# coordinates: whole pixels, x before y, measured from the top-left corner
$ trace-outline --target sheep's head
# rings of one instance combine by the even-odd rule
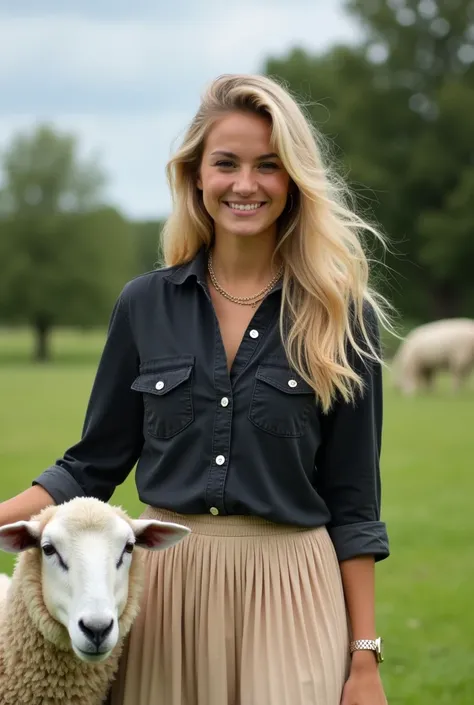
[[[133,520],[121,509],[92,498],[77,498],[58,506],[49,507],[31,521],[20,521],[0,528],[0,549],[15,553],[26,552],[21,558],[24,562],[20,574],[30,615],[47,638],[64,647],[61,641],[67,640],[77,656],[83,661],[96,662],[105,660],[128,630],[138,610],[138,598],[141,591],[141,570],[139,557],[133,555],[137,546],[149,550],[163,550],[177,543],[189,533],[188,527],[156,520]],[[55,623],[44,627],[44,606]]]

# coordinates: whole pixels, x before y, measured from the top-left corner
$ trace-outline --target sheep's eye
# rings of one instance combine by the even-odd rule
[[[123,564],[123,557],[125,553],[131,554],[133,552],[134,548],[134,542],[128,541],[130,542],[127,542],[124,548],[121,556],[117,564],[116,565],[117,569],[121,567]]]
[[[45,544],[42,546],[42,550],[45,556],[51,556],[56,555],[56,558],[59,563],[60,567],[65,571],[69,570],[67,565],[62,558],[58,552],[52,544]]]
[[[51,556],[55,554],[56,550],[52,544],[46,544],[42,546],[43,553],[47,556]]]

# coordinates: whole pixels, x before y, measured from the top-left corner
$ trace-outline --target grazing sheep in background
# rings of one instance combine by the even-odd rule
[[[459,390],[468,377],[474,366],[474,320],[463,318],[438,320],[437,321],[420,326],[411,331],[398,349],[393,361],[394,382],[396,387],[406,394],[412,394],[423,388],[431,388],[435,375],[442,370],[447,370],[452,376],[453,390]]]
[[[0,705],[99,705],[104,701],[117,668],[124,638],[138,613],[143,582],[143,566],[138,546],[150,550],[162,550],[178,542],[189,533],[189,529],[175,524],[153,520],[131,520],[123,510],[92,498],[76,498],[62,505],[48,507],[30,521],[21,521],[0,528],[0,549],[21,554],[17,560],[10,586],[0,608]]]

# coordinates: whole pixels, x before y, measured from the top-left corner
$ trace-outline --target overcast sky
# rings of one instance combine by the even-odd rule
[[[164,174],[165,164],[171,150],[196,110],[203,87],[218,74],[230,72],[260,72],[267,55],[283,55],[296,44],[318,53],[338,41],[357,40],[357,29],[342,12],[339,0],[240,0],[236,3],[219,0],[51,0],[0,0],[0,149],[4,148],[15,131],[31,127],[39,120],[50,120],[60,128],[77,133],[83,154],[97,153],[108,177],[110,199],[132,218],[146,218],[166,215],[170,201]]]

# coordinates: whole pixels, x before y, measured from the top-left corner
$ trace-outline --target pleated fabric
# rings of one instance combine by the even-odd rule
[[[238,516],[184,515],[149,507],[142,516],[188,525],[193,532],[177,545],[163,552],[146,552],[147,579],[142,608],[128,639],[110,697],[111,705],[339,705],[349,666],[349,632],[339,567],[332,543],[324,527],[309,530],[271,523],[259,518]]]

